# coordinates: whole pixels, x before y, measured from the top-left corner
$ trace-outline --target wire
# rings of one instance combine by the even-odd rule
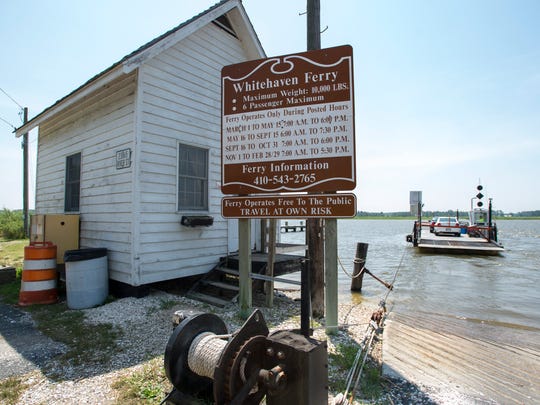
[[[346,381],[347,383],[345,391],[341,396],[338,403],[344,405],[351,405],[354,401],[355,393],[358,387],[361,378],[362,372],[368,356],[371,351],[371,347],[373,343],[375,335],[384,324],[387,314],[386,305],[386,301],[392,289],[388,289],[384,296],[379,303],[379,308],[372,316],[372,318],[367,328],[352,366],[348,374]],[[404,248],[399,265],[395,272],[391,285],[394,285],[403,263],[406,251]],[[373,318],[377,313],[381,315],[375,318]]]
[[[23,107],[12,97],[4,90],[0,87],[0,91],[1,91],[13,102],[22,110],[24,110],[24,107]]]
[[[0,120],[7,124],[8,125],[14,129],[12,130],[16,130],[16,127],[6,120],[1,117],[0,116]]]
[[[391,284],[392,286],[394,285],[397,278],[399,272],[402,266],[403,261],[405,256],[406,251],[404,248],[403,253],[400,262],[397,269],[395,273]],[[384,298],[381,302],[386,302],[388,296],[392,290],[388,289]]]

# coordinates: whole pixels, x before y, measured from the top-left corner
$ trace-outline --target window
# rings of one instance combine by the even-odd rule
[[[179,144],[178,177],[178,210],[208,210],[208,150],[183,144]]]
[[[79,211],[80,195],[80,185],[81,163],[81,153],[77,153],[66,158],[66,167],[65,190],[65,212],[74,212]]]

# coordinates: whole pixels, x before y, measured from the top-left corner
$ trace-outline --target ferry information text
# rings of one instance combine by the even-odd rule
[[[249,194],[299,191],[322,192],[354,189],[356,184],[355,169],[354,109],[352,49],[349,45],[241,63],[224,67],[222,73],[222,190],[223,194]]]

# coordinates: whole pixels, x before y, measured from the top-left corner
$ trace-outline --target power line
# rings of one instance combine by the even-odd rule
[[[12,97],[4,90],[0,87],[0,91],[1,91],[12,101],[18,106],[21,110],[25,108],[23,107]]]
[[[8,125],[14,129],[12,130],[16,130],[17,128],[9,122],[1,117],[0,118],[1,122],[2,121]]]

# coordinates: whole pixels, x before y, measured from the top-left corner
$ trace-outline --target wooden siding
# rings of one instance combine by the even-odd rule
[[[80,238],[80,247],[105,247],[109,249],[109,269],[111,278],[128,283],[132,283],[132,248],[131,244],[132,208],[132,172],[135,161],[130,168],[117,170],[115,163],[115,151],[127,148],[134,149],[133,141],[134,125],[134,103],[136,87],[136,74],[132,73],[121,78],[87,97],[46,122],[40,125],[39,136],[36,187],[36,212],[43,214],[64,212],[65,157],[81,151]]]
[[[36,211],[41,214],[64,213],[65,159],[70,155],[81,152],[80,247],[105,247],[109,249],[109,274],[111,278],[134,286],[203,273],[211,269],[228,250],[229,222],[221,217],[221,157],[220,152],[221,108],[221,92],[220,73],[223,66],[249,59],[240,41],[213,24],[207,24],[162,52],[142,61],[138,68],[114,79],[94,92],[90,92],[63,110],[40,122],[36,187]],[[177,197],[178,143],[204,148],[209,151],[208,210],[203,212],[177,212]],[[209,227],[188,228],[180,225],[182,215],[212,215],[215,223]],[[115,151],[132,148],[131,168],[115,169]]]
[[[139,199],[140,237],[138,242],[140,283],[146,283],[203,273],[211,269],[227,251],[227,221],[222,218],[220,211],[221,192],[219,187],[221,164],[220,147],[221,107],[220,78],[222,66],[243,61],[246,57],[239,41],[216,26],[210,24],[143,64],[139,73],[140,96],[142,100],[141,122],[140,189]],[[209,149],[209,210],[204,212],[177,212],[177,155],[179,142]],[[186,214],[203,214],[214,216],[214,223],[211,227],[188,228],[180,225],[181,216]]]

